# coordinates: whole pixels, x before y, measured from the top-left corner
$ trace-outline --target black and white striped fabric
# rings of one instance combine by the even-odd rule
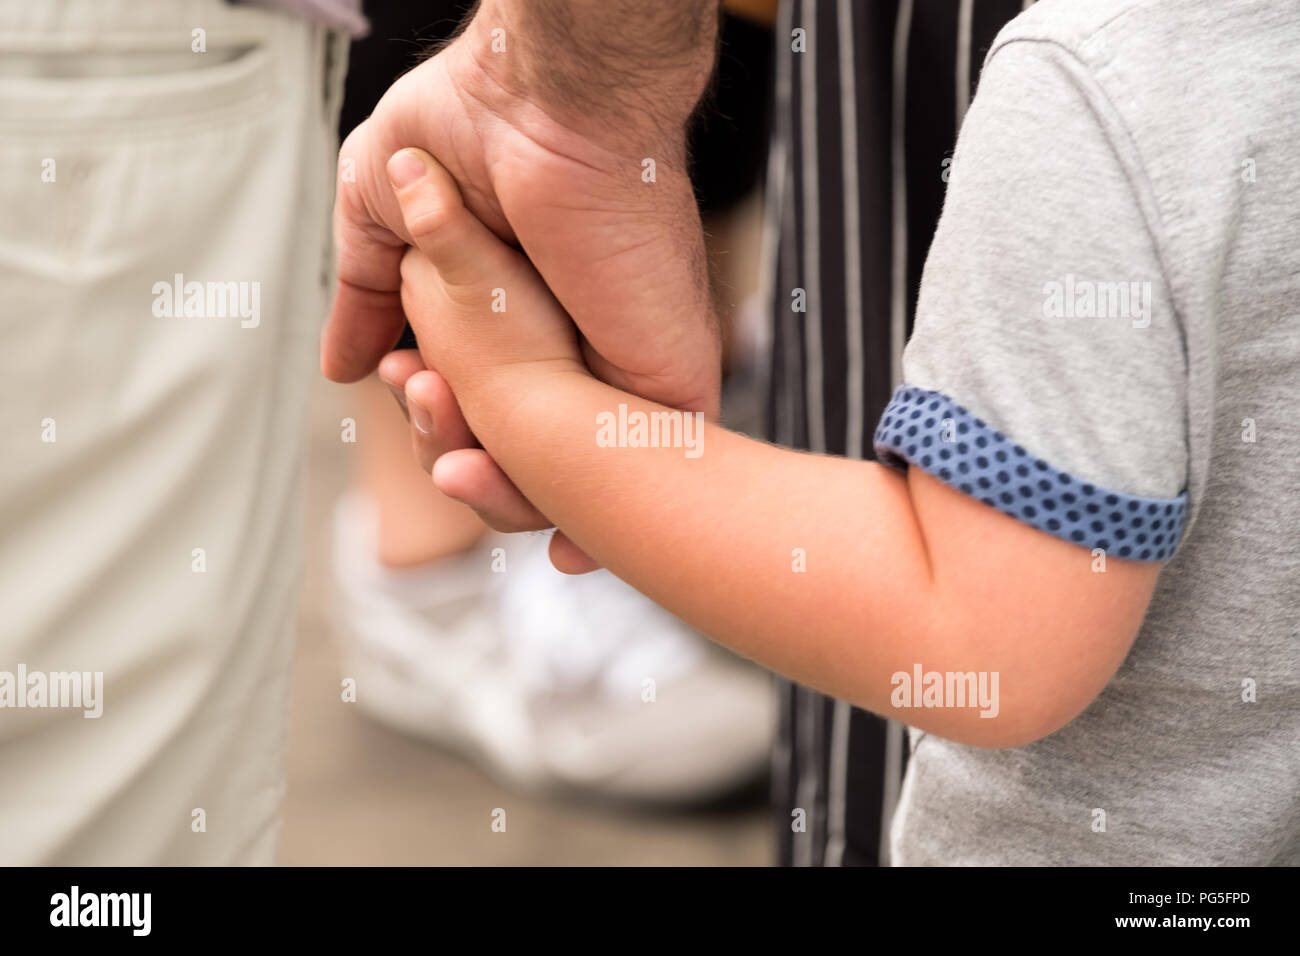
[[[952,149],[986,52],[1002,27],[1033,0],[782,0],[776,32],[776,111],[769,160],[763,274],[767,280],[773,347],[767,415],[768,437],[786,446],[857,458],[872,458],[872,433],[901,376],[901,352],[912,323],[922,266],[940,213]],[[792,865],[888,865],[888,825],[898,798],[907,757],[903,726],[781,680],[781,726],[773,777],[780,861]]]

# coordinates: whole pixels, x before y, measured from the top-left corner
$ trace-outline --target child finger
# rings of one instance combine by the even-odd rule
[[[489,527],[501,532],[514,532],[540,530],[552,527],[552,523],[527,500],[486,451],[479,449],[463,449],[446,454],[439,458],[433,469],[433,484],[444,494],[468,505],[475,510]]]
[[[465,420],[451,388],[440,374],[430,369],[420,369],[406,380],[404,393],[411,423],[412,446],[417,460],[426,473],[430,473],[437,459],[448,451],[476,447],[477,441]]]
[[[407,421],[411,421],[405,393],[405,383],[415,373],[426,368],[417,350],[407,349],[389,353],[380,361],[377,371],[378,377],[390,391]]]
[[[454,178],[424,150],[408,148],[398,151],[389,160],[389,176],[400,205],[405,226],[415,244],[433,263],[444,281],[456,285],[472,286],[478,284],[485,272],[503,264],[502,256],[509,250],[465,205]]]
[[[589,556],[561,531],[557,530],[550,543],[549,556],[553,566],[562,573],[573,575],[585,574],[598,569],[602,566]]]

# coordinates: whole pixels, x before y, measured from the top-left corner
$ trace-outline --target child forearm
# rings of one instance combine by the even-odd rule
[[[960,742],[1009,747],[1052,733],[1092,702],[1127,655],[1160,571],[1157,563],[1123,561],[1044,532],[914,467],[903,477],[875,464],[787,452],[690,420],[703,444],[688,443],[682,416],[592,379],[571,323],[523,256],[505,246],[464,207],[449,174],[430,158],[407,149],[389,160],[395,189],[418,250],[408,250],[402,261],[402,304],[420,336],[422,361],[438,371],[493,463],[469,498],[490,487],[538,516],[544,514],[590,555],[705,633],[797,681]],[[635,417],[644,414],[678,415],[676,441],[640,442]],[[456,483],[438,461],[433,477],[442,489]],[[511,287],[510,312],[487,309]]]
[[[584,376],[562,373],[525,388],[501,386],[513,395],[508,414],[471,417],[475,433],[524,493],[579,545],[625,580],[723,644],[785,675],[855,704],[968,743],[999,745],[1031,739],[1071,718],[1077,707],[1037,685],[1059,677],[1038,641],[1054,617],[1084,615],[1095,594],[1059,597],[1040,587],[1037,605],[1007,621],[1000,595],[991,592],[986,575],[1015,576],[1018,601],[1035,592],[1035,568],[1017,569],[1000,542],[966,542],[941,550],[942,568],[930,553],[922,518],[943,524],[948,493],[967,503],[947,487],[929,488],[919,515],[911,485],[932,480],[921,474],[909,479],[881,465],[782,450],[705,424],[697,458],[682,447],[601,447],[596,416],[611,412],[617,439],[619,404],[633,412],[667,411]],[[1003,701],[1019,700],[1018,711],[985,721],[974,708],[899,712],[891,700],[897,673],[912,675],[918,664],[926,671],[1000,671]],[[1030,534],[1086,558],[1087,554],[1005,519],[1009,535]],[[1110,665],[1103,676],[1078,675],[1084,685],[1109,678]],[[1098,575],[1081,584],[1099,588]]]

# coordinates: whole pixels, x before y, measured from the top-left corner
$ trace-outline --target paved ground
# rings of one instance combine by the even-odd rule
[[[307,554],[302,611],[293,674],[293,697],[288,760],[288,788],[281,862],[290,865],[533,865],[538,864],[763,865],[772,859],[768,816],[760,795],[732,806],[691,813],[633,814],[610,808],[529,799],[504,790],[458,759],[369,723],[340,699],[338,662],[327,632],[328,507],[345,483],[352,446],[339,441],[339,420],[350,413],[346,389],[321,383],[317,391],[307,508]],[[493,809],[506,809],[506,833],[491,832]]]

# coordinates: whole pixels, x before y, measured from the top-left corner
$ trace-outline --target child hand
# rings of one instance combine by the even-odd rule
[[[487,524],[499,531],[534,530],[553,526],[519,491],[486,451],[477,448],[469,427],[483,414],[505,414],[544,376],[558,372],[589,374],[581,359],[575,327],[526,258],[508,246],[467,210],[453,178],[432,157],[420,150],[406,148],[389,159],[389,175],[408,230],[418,247],[407,250],[401,265],[403,310],[418,338],[422,363],[435,371],[412,369],[410,353],[392,353],[383,362],[406,367],[400,377],[408,402],[422,407],[431,433],[419,428],[413,415],[411,436],[419,458],[441,492],[473,506]],[[584,573],[598,566],[559,530],[551,539],[551,555],[556,567],[568,573]]]
[[[392,156],[387,169],[409,232],[417,245],[406,252],[401,265],[403,309],[415,332],[424,362],[446,378],[472,425],[477,405],[489,391],[500,397],[500,386],[506,378],[515,386],[542,373],[585,372],[575,327],[524,255],[503,243],[466,208],[453,177],[426,152],[405,148]]]

